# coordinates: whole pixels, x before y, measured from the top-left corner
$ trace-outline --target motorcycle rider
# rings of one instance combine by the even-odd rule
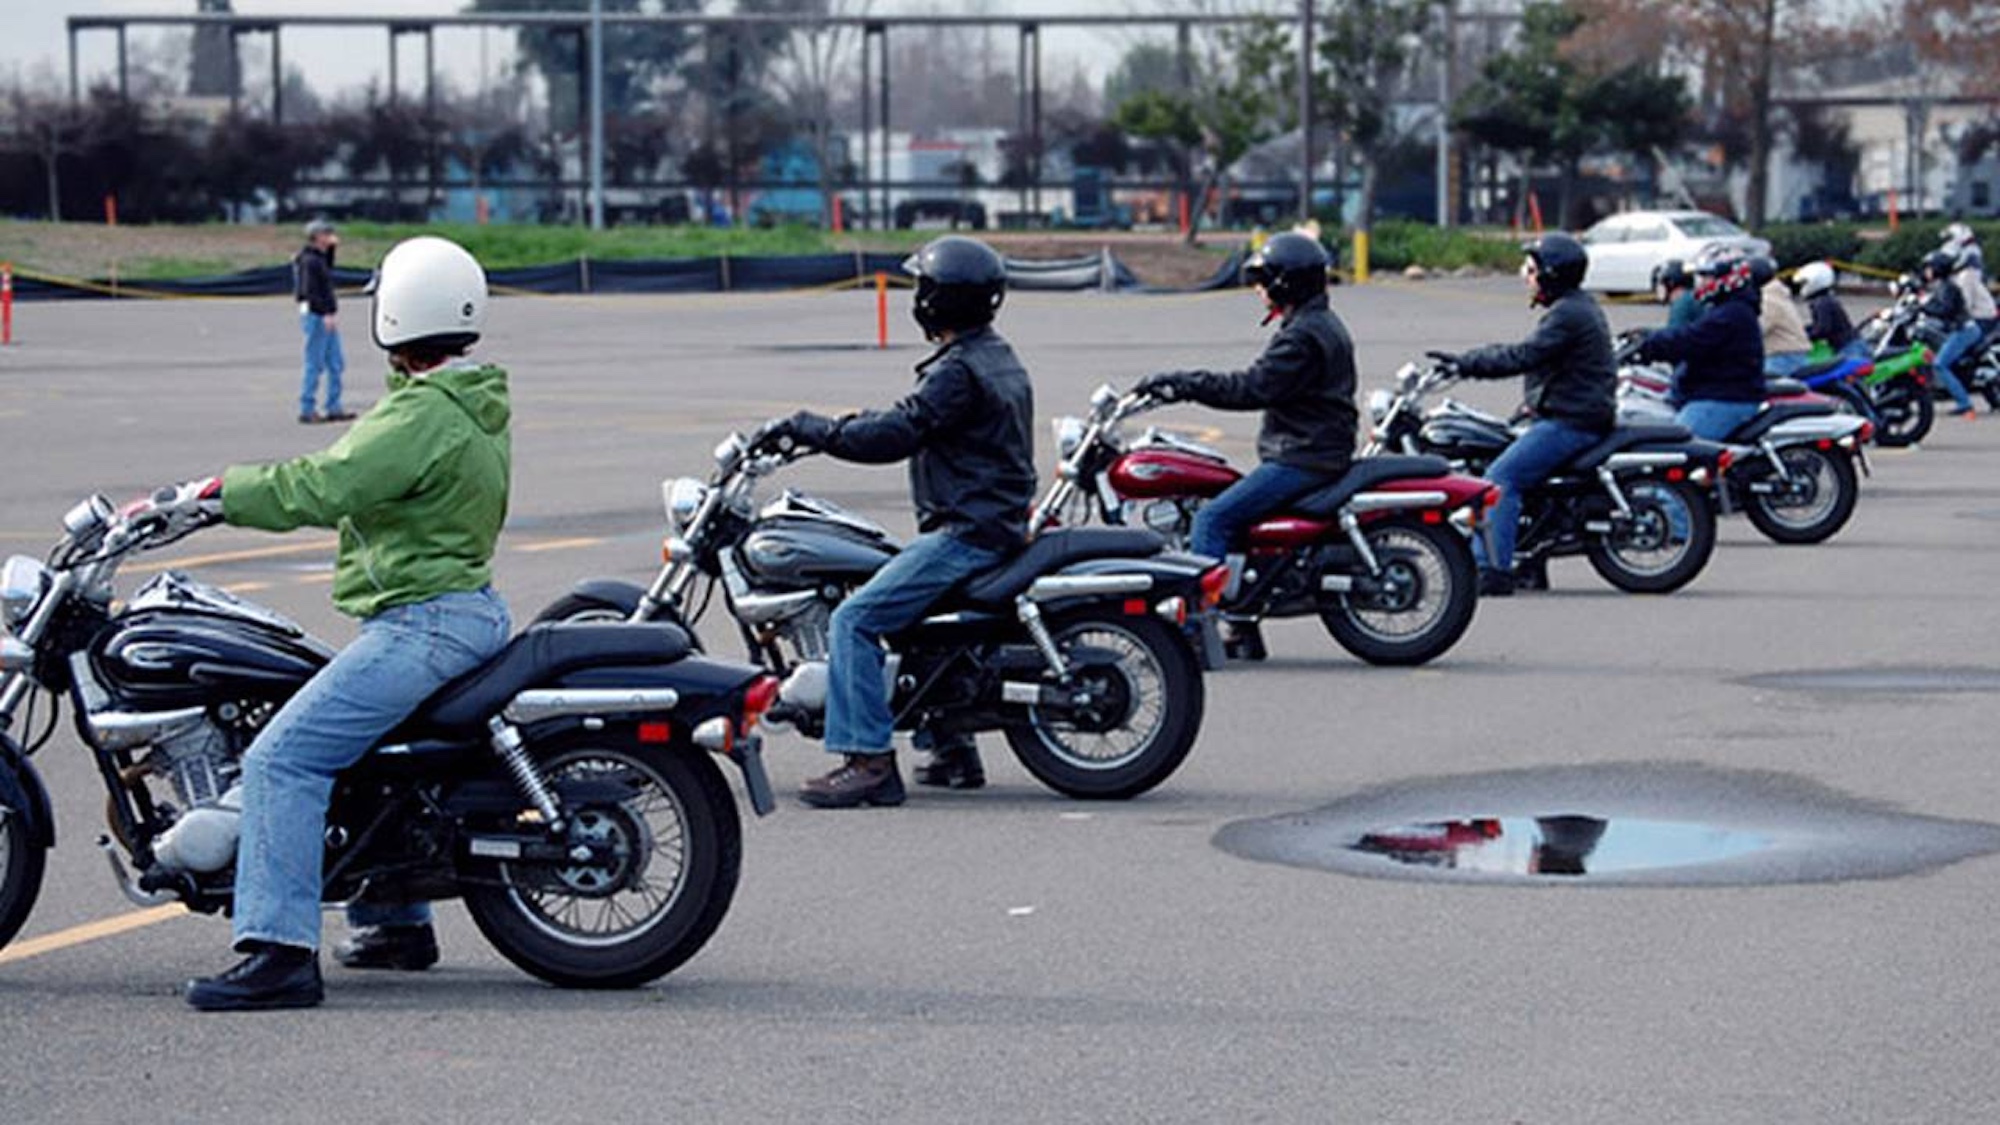
[[[222,476],[184,484],[157,507],[262,530],[288,531],[305,525],[338,529],[341,536],[332,592],[337,609],[361,620],[360,636],[307,683],[259,732],[244,758],[234,906],[234,947],[245,959],[220,975],[189,982],[186,1002],[205,1011],[311,1007],[324,999],[318,960],[325,820],[334,780],[445,683],[489,660],[510,633],[507,610],[490,585],[492,553],[507,509],[510,451],[507,376],[503,369],[462,358],[480,335],[488,299],[484,271],[468,252],[446,240],[424,236],[397,245],[383,260],[374,286],[373,337],[389,356],[388,392],[347,434],[325,451],[278,464],[232,466]],[[339,956],[352,967],[417,969],[435,962],[437,951],[426,904],[357,904],[349,920],[362,928]]]
[[[1764,353],[1764,371],[1767,378],[1788,377],[1809,362],[1811,341],[1790,287],[1779,278],[1776,261],[1765,255],[1759,255],[1750,259],[1752,283],[1760,293],[1759,319],[1762,329]]]
[[[1616,423],[1616,367],[1610,327],[1596,299],[1581,288],[1588,262],[1585,246],[1565,233],[1548,233],[1527,247],[1521,274],[1531,294],[1530,306],[1547,308],[1533,333],[1519,344],[1486,346],[1460,355],[1433,351],[1429,355],[1470,378],[1495,379],[1525,374],[1524,405],[1535,421],[1486,469],[1485,476],[1501,488],[1500,498],[1490,515],[1491,543],[1475,536],[1481,596],[1509,596],[1515,591],[1514,554],[1525,490],[1541,482],[1565,462],[1603,439]]]
[[[1327,292],[1330,258],[1317,239],[1295,230],[1272,236],[1245,264],[1244,276],[1266,305],[1265,323],[1278,318],[1282,326],[1248,368],[1234,373],[1193,370],[1156,373],[1140,381],[1135,391],[1165,402],[1190,401],[1221,410],[1264,411],[1258,442],[1260,466],[1201,508],[1193,523],[1189,548],[1196,554],[1226,558],[1248,527],[1287,504],[1338,480],[1351,463],[1358,415],[1354,399],[1357,381],[1351,336],[1329,304]],[[1264,649],[1254,623],[1232,621],[1228,646],[1234,656],[1260,660]]]
[[[839,768],[802,786],[803,803],[822,808],[901,805],[906,797],[892,746],[893,724],[881,639],[922,619],[955,585],[998,566],[1023,547],[1037,480],[1033,459],[1033,404],[1030,377],[1011,347],[992,326],[1006,291],[1006,264],[985,242],[950,235],[930,242],[904,264],[917,283],[912,315],[938,350],[918,365],[915,391],[889,409],[831,418],[807,411],[769,423],[757,434],[760,444],[790,439],[801,447],[862,464],[888,464],[908,459],[920,535],[833,612],[830,629],[825,749],[844,758]],[[969,737],[932,749],[932,762],[916,771],[919,784],[965,788],[984,785],[983,766]]]
[[[1953,278],[1964,296],[1968,315],[1978,329],[1978,335],[1954,362],[1963,362],[1970,357],[1975,357],[1981,345],[1987,343],[2000,323],[2000,312],[1984,275],[1982,251],[1971,228],[1963,223],[1953,223],[1945,229],[1942,248],[1954,255]]]
[[[1669,307],[1667,327],[1672,328],[1686,324],[1699,316],[1703,308],[1693,295],[1693,280],[1682,259],[1669,259],[1654,270],[1654,288],[1661,302]]]
[[[1720,439],[1756,413],[1765,397],[1763,339],[1758,316],[1759,291],[1752,283],[1750,262],[1725,249],[1705,256],[1696,264],[1697,295],[1709,308],[1700,319],[1679,328],[1665,329],[1646,335],[1637,353],[1642,361],[1680,362],[1682,366],[1676,380],[1677,421],[1701,438]]]
[[[1920,309],[1923,315],[1936,323],[1944,335],[1937,348],[1934,370],[1939,381],[1954,400],[1953,415],[1972,421],[1977,415],[1965,386],[1953,369],[1959,359],[1984,336],[1979,324],[1971,317],[1965,290],[1955,278],[1958,256],[1941,248],[1928,254],[1922,259],[1921,275],[1928,289]]]
[[[1797,269],[1792,279],[1799,296],[1806,304],[1808,316],[1806,333],[1813,341],[1826,344],[1836,355],[1865,354],[1866,343],[1860,339],[1847,312],[1835,292],[1836,272],[1829,262],[1815,261]]]

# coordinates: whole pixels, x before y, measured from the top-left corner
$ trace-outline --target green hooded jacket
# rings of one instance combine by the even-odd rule
[[[228,523],[272,531],[287,531],[303,526],[333,527],[340,533],[332,599],[341,612],[363,620],[392,607],[424,601],[445,593],[479,590],[490,582],[492,555],[507,512],[511,455],[507,377],[503,368],[458,362],[415,376],[390,373],[387,394],[330,449],[280,464],[230,467],[223,476],[222,505]]]

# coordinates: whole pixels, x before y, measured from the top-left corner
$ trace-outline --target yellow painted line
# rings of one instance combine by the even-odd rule
[[[514,550],[525,553],[535,553],[586,548],[603,544],[607,541],[601,537],[578,537],[574,538],[541,541],[514,546]]]
[[[271,584],[266,582],[248,581],[236,583],[224,584],[220,588],[226,592],[236,594],[257,592],[271,589]]]
[[[73,927],[30,940],[15,943],[0,951],[0,965],[23,960],[150,926],[184,916],[188,913],[184,905],[174,903],[127,913]]]
[[[330,584],[335,580],[336,574],[328,570],[328,572],[315,573],[302,576],[295,580],[300,584]]]
[[[336,549],[337,541],[326,538],[319,538],[312,541],[204,555],[189,556],[169,561],[142,564],[123,568],[125,573],[146,573],[238,562],[254,561],[316,553],[329,553]]]

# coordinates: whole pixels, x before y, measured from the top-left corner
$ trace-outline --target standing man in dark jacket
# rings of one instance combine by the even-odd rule
[[[1541,482],[1565,462],[1601,440],[1616,424],[1616,372],[1610,328],[1596,299],[1580,288],[1589,261],[1583,245],[1568,234],[1550,233],[1529,246],[1521,274],[1531,291],[1531,305],[1548,308],[1532,335],[1518,344],[1488,346],[1461,355],[1433,352],[1433,356],[1467,377],[1497,379],[1525,373],[1524,404],[1535,421],[1488,467],[1484,475],[1500,487],[1502,493],[1490,519],[1491,543],[1475,537],[1474,546],[1481,567],[1481,596],[1508,596],[1514,592],[1513,558],[1525,490]]]
[[[1761,296],[1753,280],[1751,262],[1724,251],[1704,258],[1697,266],[1697,295],[1710,309],[1693,324],[1649,334],[1640,347],[1639,359],[1683,363],[1674,391],[1680,406],[1676,419],[1698,437],[1720,440],[1757,413],[1766,395],[1762,329],[1759,314]]]
[[[335,256],[339,242],[336,228],[329,221],[315,219],[305,227],[306,244],[293,261],[295,287],[304,338],[303,374],[298,421],[304,423],[350,421],[356,416],[342,407],[342,380],[345,364],[338,324],[338,303],[333,274]],[[325,412],[315,409],[322,371],[326,380]]]
[[[1037,480],[1033,457],[1033,402],[1029,376],[1008,343],[990,326],[1005,294],[1006,270],[1000,255],[976,239],[949,235],[931,242],[904,264],[917,281],[913,315],[939,350],[920,364],[916,391],[887,411],[854,413],[837,420],[805,411],[766,426],[759,440],[786,437],[841,459],[872,465],[908,460],[920,535],[833,612],[830,631],[826,749],[845,758],[840,768],[806,783],[800,796],[807,805],[825,808],[901,805],[906,796],[892,749],[893,724],[881,639],[920,621],[943,596],[969,578],[998,566],[1023,547]],[[974,745],[966,739],[935,750],[932,762],[916,771],[919,784],[977,789],[985,779]]]

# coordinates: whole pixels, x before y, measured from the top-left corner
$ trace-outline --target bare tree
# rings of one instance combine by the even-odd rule
[[[850,57],[861,39],[860,28],[833,20],[869,15],[874,0],[792,0],[771,7],[795,16],[799,21],[778,51],[770,70],[771,85],[795,126],[803,131],[813,151],[821,199],[823,223],[830,228],[833,222],[834,194],[840,171],[834,164],[835,109],[841,77],[851,72]]]

